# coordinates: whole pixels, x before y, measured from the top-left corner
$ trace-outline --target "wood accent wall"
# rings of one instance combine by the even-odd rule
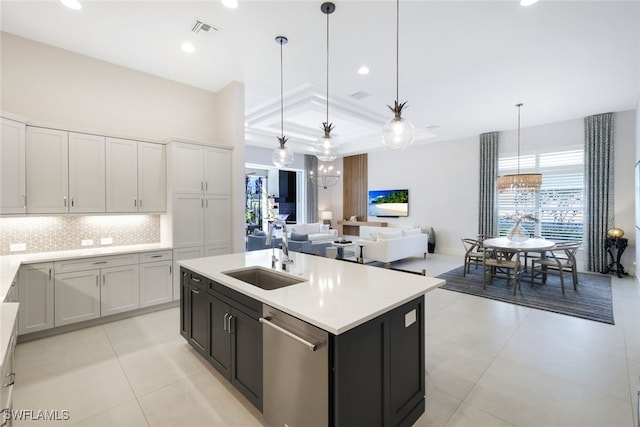
[[[368,154],[361,154],[359,155],[343,157],[343,216],[347,219],[356,214],[358,221],[367,221],[368,173]],[[359,227],[343,225],[343,234],[350,235],[359,235]]]

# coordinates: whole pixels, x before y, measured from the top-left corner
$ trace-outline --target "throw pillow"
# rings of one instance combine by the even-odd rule
[[[290,240],[295,241],[309,241],[308,234],[303,234],[292,232],[290,238]]]
[[[381,240],[385,240],[402,237],[402,233],[401,229],[396,231],[383,233],[383,232],[378,233],[378,239]]]
[[[327,224],[322,224],[320,230],[321,233],[325,233],[325,234],[329,233],[329,225]]]
[[[403,237],[414,235],[418,235],[421,234],[421,229],[419,228],[412,228],[414,229],[402,230],[402,233]]]
[[[321,228],[321,224],[319,223],[309,223],[311,224],[306,224],[306,230],[308,234],[311,234],[320,233]]]
[[[377,242],[378,240],[378,233],[371,233],[370,236],[370,240],[374,242]]]

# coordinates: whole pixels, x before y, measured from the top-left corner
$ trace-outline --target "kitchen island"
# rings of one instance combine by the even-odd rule
[[[272,270],[271,249],[181,261],[181,332],[188,342],[236,387],[254,406],[263,411],[268,425],[280,425],[287,420],[283,410],[294,408],[293,420],[304,420],[304,416],[318,411],[324,416],[307,418],[316,420],[310,425],[377,425],[384,426],[411,425],[425,410],[424,337],[424,294],[444,284],[443,280],[299,253],[291,253],[293,262],[284,273],[279,262]],[[273,351],[295,340],[286,338],[274,346],[271,331],[280,318],[271,314],[280,312],[325,334],[326,338],[302,339],[301,350],[282,351],[282,358],[289,357],[288,362],[273,364]],[[224,274],[257,266],[301,281],[296,284],[269,291]],[[324,354],[324,358],[309,364],[290,359],[291,352],[301,355]],[[297,379],[274,390],[269,383],[286,375]],[[301,330],[281,322],[278,328],[296,332]],[[276,410],[272,407],[278,399],[280,406]],[[305,388],[305,381],[315,386]],[[322,337],[313,333],[308,337]]]

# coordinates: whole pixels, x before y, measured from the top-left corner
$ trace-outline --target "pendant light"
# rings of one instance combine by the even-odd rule
[[[393,106],[386,105],[394,113],[394,117],[387,122],[383,128],[382,141],[384,145],[391,149],[404,149],[414,142],[415,134],[415,128],[413,124],[407,120],[401,117],[402,110],[405,106],[406,102],[400,103],[399,100],[399,0],[396,0],[396,98]]]
[[[339,143],[331,134],[331,132],[334,128],[332,123],[329,123],[329,15],[335,11],[335,5],[330,2],[326,2],[321,5],[321,10],[327,17],[327,56],[326,101],[326,121],[322,123],[322,128],[325,134],[315,142],[313,148],[314,153],[320,161],[329,162],[334,160],[337,158],[339,151]]]
[[[285,146],[287,139],[284,135],[283,130],[283,56],[283,50],[282,46],[288,42],[287,38],[283,36],[278,36],[274,39],[280,46],[280,83],[281,89],[280,93],[281,97],[281,135],[278,139],[279,143],[279,147],[275,148],[272,153],[272,163],[279,168],[285,167],[291,165],[294,160],[294,154],[289,148]]]
[[[500,193],[509,192],[520,192],[524,193],[531,192],[539,192],[542,181],[542,174],[520,174],[520,109],[523,104],[519,103],[515,105],[518,109],[517,147],[517,173],[497,177],[497,188]]]

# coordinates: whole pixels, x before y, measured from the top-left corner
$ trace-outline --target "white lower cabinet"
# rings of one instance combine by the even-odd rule
[[[100,269],[81,271],[57,274],[55,276],[55,325],[56,327],[100,317]]]
[[[22,266],[19,271],[18,294],[18,300],[20,304],[18,314],[18,334],[25,334],[51,328],[54,326],[54,263],[39,263]]]
[[[173,270],[171,250],[153,253],[141,254],[140,261],[140,276],[139,280],[140,286],[140,307],[146,307],[173,301],[173,291],[172,276]]]
[[[100,288],[100,315],[104,316],[119,313],[140,308],[139,293],[139,269],[138,265],[116,267],[101,269],[102,281],[102,285]]]

